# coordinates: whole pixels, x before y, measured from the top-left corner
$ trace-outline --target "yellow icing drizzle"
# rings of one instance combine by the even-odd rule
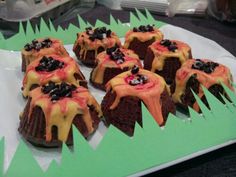
[[[132,42],[134,38],[137,38],[139,41],[144,42],[148,41],[154,38],[156,40],[154,41],[159,41],[163,39],[163,34],[159,29],[155,28],[154,27],[154,31],[150,32],[133,32],[133,30],[130,30],[126,33],[125,38],[124,48],[129,48],[130,43]]]
[[[130,71],[129,71],[122,73],[110,80],[107,85],[107,90],[113,89],[111,90],[116,93],[116,97],[114,102],[113,103],[110,107],[110,109],[115,109],[116,107],[119,103],[121,98],[127,96],[132,96],[137,97],[142,100],[156,121],[159,125],[163,125],[164,121],[164,119],[162,113],[162,105],[160,101],[160,97],[162,92],[166,89],[167,89],[169,93],[169,90],[163,78],[158,75],[146,70],[140,69],[138,74],[144,75],[148,77],[148,81],[147,83],[143,85],[133,86],[129,85],[125,80],[125,78],[132,74],[131,73]]]
[[[27,51],[24,49],[22,49],[21,53],[23,61],[24,59],[25,61],[26,66],[27,66],[33,61],[36,59],[41,57],[45,55],[55,54],[61,56],[67,56],[69,55],[65,48],[64,48],[63,44],[60,40],[52,38],[49,39],[52,41],[52,46],[48,48],[43,48],[38,51],[35,50]],[[41,42],[45,39],[36,39],[40,42]]]
[[[131,68],[135,65],[137,65],[141,68],[142,66],[139,59],[138,55],[137,55],[131,50],[120,48],[121,52],[125,55],[125,62],[123,63],[118,65],[116,62],[110,59],[109,60],[109,55],[106,54],[106,51],[100,53],[97,57],[98,64],[97,65],[94,69],[92,73],[91,78],[95,83],[103,84],[103,80],[104,74],[106,68],[118,68],[122,69],[126,67]]]
[[[99,47],[103,47],[106,51],[107,48],[110,48],[116,45],[121,46],[121,44],[120,40],[117,35],[113,32],[111,33],[111,37],[108,37],[104,38],[101,40],[96,39],[93,41],[90,40],[88,34],[87,36],[86,32],[81,32],[83,33],[78,33],[78,36],[75,42],[73,47],[73,51],[76,51],[77,47],[80,46],[80,58],[81,60],[85,60],[86,54],[88,50],[94,50],[95,52],[95,57],[97,56],[98,52],[99,51],[97,51]]]
[[[46,125],[45,130],[46,128],[46,133],[45,138],[47,142],[51,141],[52,137],[52,127],[55,126],[58,128],[58,140],[66,142],[72,123],[76,115],[81,114],[90,135],[94,130],[93,125],[93,121],[90,114],[88,106],[93,105],[95,109],[98,113],[98,116],[101,117],[102,113],[99,105],[95,99],[91,95],[88,90],[82,87],[78,87],[76,91],[79,91],[73,94],[73,98],[64,98],[59,100],[54,103],[52,103],[49,96],[45,95],[41,92],[41,88],[36,88],[30,92],[31,102],[30,107],[29,118],[31,117],[32,109],[36,106],[41,107],[44,113]]]
[[[176,46],[179,48],[174,51],[176,52],[167,51],[163,51],[156,49],[155,45],[160,45],[158,41],[153,43],[153,44],[148,47],[152,50],[152,51],[154,55],[154,59],[153,59],[151,71],[154,72],[157,70],[161,71],[162,70],[165,63],[165,60],[171,57],[175,57],[180,59],[179,60],[181,64],[182,65],[185,61],[191,57],[190,55],[191,51],[191,50],[190,46],[185,43],[179,41],[173,40],[172,41],[172,42],[176,42]]]
[[[174,102],[177,103],[182,103],[181,100],[181,95],[185,93],[186,84],[189,79],[193,74],[197,74],[196,78],[200,83],[202,85],[206,88],[209,89],[212,85],[224,83],[227,86],[232,90],[234,90],[231,84],[232,80],[232,76],[229,69],[225,66],[221,64],[219,64],[219,66],[215,68],[214,72],[213,72],[209,74],[199,70],[193,69],[191,67],[195,60],[191,59],[186,61],[181,68],[177,71],[175,80],[176,82],[176,89],[173,95],[172,96]],[[204,94],[203,90],[202,89],[200,85],[199,89],[199,93],[197,95],[201,98]],[[194,110],[199,111],[199,106],[196,101],[193,106]],[[205,59],[202,61],[207,62],[211,60]]]
[[[42,73],[35,71],[35,67],[38,66],[39,62],[42,58],[39,58],[34,61],[28,66],[23,82],[23,96],[26,97],[28,96],[30,89],[34,84],[40,85],[44,85],[50,81],[57,83],[64,81],[75,85],[79,85],[79,80],[77,80],[74,76],[74,74],[78,74],[81,78],[85,78],[84,77],[81,73],[78,65],[73,58],[69,57],[70,56],[63,57],[55,55],[47,55],[47,57],[51,57],[60,61],[64,62],[66,66],[64,68],[55,70],[50,72]]]

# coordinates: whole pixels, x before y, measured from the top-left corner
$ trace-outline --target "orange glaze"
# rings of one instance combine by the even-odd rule
[[[55,70],[50,72],[42,71],[36,71],[34,68],[38,66],[41,59],[42,58],[39,58],[32,62],[27,68],[27,70],[23,80],[23,96],[26,97],[28,96],[30,89],[34,84],[40,85],[44,85],[50,81],[56,82],[56,83],[64,81],[75,85],[79,85],[79,80],[77,80],[74,76],[74,74],[78,74],[81,78],[85,79],[80,70],[78,65],[75,61],[74,59],[69,56],[63,57],[56,55],[47,55],[47,57],[51,57],[62,62],[64,62],[64,64],[63,68],[59,68]]]
[[[120,40],[117,35],[113,32],[111,33],[111,37],[107,37],[101,40],[97,39],[96,39],[93,41],[89,39],[89,35],[85,32],[79,33],[78,32],[77,39],[73,47],[73,51],[75,51],[79,45],[81,47],[80,52],[80,59],[85,60],[87,50],[94,50],[95,52],[95,57],[98,55],[97,51],[99,47],[103,47],[106,50],[108,48],[114,47],[117,43],[118,46],[121,46],[121,44]],[[82,57],[83,55],[83,59]]]
[[[111,88],[111,90],[116,93],[116,97],[114,102],[113,103],[110,107],[110,109],[115,109],[116,107],[119,103],[121,98],[127,96],[132,96],[137,97],[144,102],[151,114],[159,125],[163,125],[164,121],[164,119],[162,113],[162,106],[160,100],[160,96],[166,88],[169,92],[169,89],[166,84],[163,78],[158,75],[146,70],[142,69],[140,69],[138,74],[144,75],[148,77],[148,79],[147,83],[141,85],[131,86],[128,82],[133,76],[130,71],[124,72],[115,77],[108,82],[106,86],[108,92]]]
[[[210,87],[215,84],[218,84],[223,83],[232,90],[234,90],[231,84],[232,80],[232,76],[230,72],[229,68],[221,64],[219,64],[219,66],[215,68],[214,72],[210,73],[209,74],[199,70],[191,68],[195,60],[191,59],[184,63],[183,66],[177,71],[176,76],[176,89],[174,94],[172,95],[174,102],[178,103],[182,103],[181,100],[181,95],[184,94],[187,81],[193,74],[197,74],[196,78],[200,83],[202,85],[208,89]],[[198,96],[201,98],[204,94],[204,93],[201,87],[200,86]],[[199,106],[196,101],[193,106],[194,110],[199,111]],[[212,60],[205,59],[202,59],[202,61],[207,62]]]
[[[165,59],[172,57],[180,58],[179,59],[179,60],[181,63],[181,65],[188,59],[191,57],[191,49],[189,45],[183,42],[175,40],[170,40],[173,42],[175,42],[178,49],[175,50],[175,52],[169,51],[168,48],[160,44],[160,41],[155,42],[151,45],[149,47],[152,51],[154,55],[154,59],[153,59],[151,71],[154,72],[157,70],[161,71],[163,68],[165,61]]]
[[[43,48],[38,51],[33,49],[31,51],[27,51],[24,49],[23,48],[21,52],[22,56],[22,57],[25,61],[27,66],[33,61],[38,58],[43,57],[41,56],[53,54],[61,56],[69,56],[68,52],[66,50],[63,45],[62,41],[53,38],[49,38],[52,42],[52,43],[51,47],[47,48]],[[40,42],[41,42],[45,39],[43,38],[39,38],[41,39],[36,39]]]
[[[94,106],[95,110],[98,112],[98,116],[101,117],[102,113],[99,105],[93,96],[89,92],[86,88],[79,86],[76,90],[72,92],[72,98],[66,97],[62,98],[55,102],[51,102],[51,97],[47,94],[42,93],[41,86],[31,91],[29,95],[31,98],[30,109],[28,119],[30,119],[32,113],[33,107],[37,106],[41,107],[45,117],[46,127],[46,133],[45,138],[49,143],[52,139],[52,127],[55,126],[58,128],[58,140],[65,142],[67,139],[73,120],[77,114],[81,114],[90,135],[94,130],[93,125],[93,121],[90,114],[88,106]]]
[[[104,77],[104,73],[106,68],[118,68],[122,69],[126,67],[128,67],[131,69],[134,65],[138,65],[141,69],[142,67],[142,65],[139,59],[138,55],[136,55],[133,51],[128,49],[120,48],[120,51],[125,55],[124,57],[125,61],[121,64],[117,64],[117,62],[113,60],[111,60],[109,55],[105,51],[98,54],[97,59],[98,63],[96,67],[94,68],[92,73],[91,78],[95,83],[103,84]]]
[[[132,42],[134,38],[136,38],[142,42],[145,42],[150,40],[154,38],[156,42],[157,41],[161,41],[163,38],[163,34],[159,29],[155,28],[154,27],[154,31],[148,32],[133,32],[133,30],[132,29],[127,32],[125,36],[125,39],[124,48],[129,48],[130,43]]]

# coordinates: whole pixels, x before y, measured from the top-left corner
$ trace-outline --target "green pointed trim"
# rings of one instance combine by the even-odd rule
[[[32,155],[32,153],[31,152],[23,141],[20,141],[20,143],[14,156],[11,162],[11,164],[7,171],[5,175],[7,177],[21,177],[25,176],[38,177],[43,176],[44,173]]]
[[[130,138],[111,125],[96,149],[93,149],[73,125],[73,130],[74,144],[73,148],[63,145],[62,150],[62,160],[58,164],[54,159],[47,170],[43,172],[23,140],[21,141],[13,158],[9,168],[3,176],[12,177],[23,177],[28,176],[39,177],[51,177],[94,176],[98,177],[125,176],[133,174],[149,168],[164,164],[168,162],[173,161],[191,154],[236,139],[235,127],[236,123],[236,94],[224,85],[223,87],[233,103],[231,103],[224,96],[225,105],[218,101],[207,89],[203,88],[205,95],[210,107],[210,110],[204,105],[198,96],[194,93],[194,95],[203,113],[199,114],[191,108],[189,108],[189,118],[180,119],[180,117],[169,114],[167,122],[164,128],[159,127],[154,119],[144,105],[142,105],[143,128],[136,123],[134,137]],[[20,22],[19,33],[8,39],[4,39],[0,34],[0,47],[9,50],[20,50],[28,40],[34,39],[32,38],[49,36],[61,38],[62,35],[64,44],[73,44],[76,37],[76,33],[84,30],[86,27],[91,25],[78,16],[79,28],[71,24],[68,28],[64,30],[59,26],[56,30],[49,20],[49,27],[44,20],[41,20],[41,27],[33,29],[31,24],[27,21],[26,32]],[[105,24],[101,21],[96,22],[96,26],[103,25],[115,30],[120,37],[124,37],[124,34],[133,26],[144,24],[154,24],[159,27],[165,24],[155,20],[146,9],[144,15],[136,9],[137,16],[131,14],[130,26],[110,16],[110,24]],[[0,176],[3,172],[4,152],[4,137],[0,142]]]
[[[8,39],[4,39],[4,38],[0,32],[0,48],[8,50],[13,50],[17,51],[22,49],[26,43],[31,42],[34,38],[52,37],[61,39],[65,44],[73,44],[76,38],[76,34],[85,30],[85,28],[90,26],[93,27],[90,23],[84,20],[78,14],[78,18],[79,27],[77,27],[72,24],[71,23],[67,29],[63,29],[59,26],[56,30],[50,19],[47,24],[43,18],[40,21],[40,27],[36,26],[33,28],[30,22],[27,20],[26,31],[24,29],[22,23],[19,23],[19,33]],[[138,14],[138,17],[131,13],[130,16],[130,25],[124,24],[118,19],[117,20],[110,14],[110,24],[107,24],[99,20],[96,20],[95,27],[100,27],[104,26],[116,32],[119,37],[124,37],[125,33],[130,29],[134,27],[142,24],[146,25],[147,24],[154,24],[158,27],[164,26],[162,25],[166,24],[155,20],[147,10],[146,12],[146,16],[136,9],[136,13]]]

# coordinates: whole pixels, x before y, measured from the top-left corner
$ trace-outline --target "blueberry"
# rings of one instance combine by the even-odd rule
[[[28,42],[24,47],[25,50],[27,51],[31,51],[32,49],[32,44],[31,46]]]
[[[43,66],[40,65],[36,67],[35,66],[35,70],[38,72],[39,71],[43,71],[44,70]]]
[[[124,60],[122,59],[118,59],[117,62],[117,64],[121,64],[124,63]]]
[[[133,86],[140,84],[140,81],[136,79],[132,79],[134,80],[129,81],[129,84]]]
[[[51,96],[51,101],[56,101],[60,99],[60,97],[58,95],[54,94]]]
[[[72,97],[72,92],[68,92],[65,96],[66,97]]]
[[[106,33],[107,29],[106,31],[106,27],[101,27],[100,30],[102,33]]]
[[[107,37],[111,37],[111,33],[112,33],[110,29],[108,31],[107,29],[106,36]]]
[[[154,27],[150,25],[147,25],[147,29],[149,32],[154,31]]]
[[[178,49],[176,45],[172,44],[168,46],[168,50],[174,52],[175,52],[176,49]]]
[[[140,75],[140,79],[143,80],[144,83],[146,83],[148,79],[147,76],[143,75]]]
[[[32,44],[34,44],[38,43],[38,42],[35,38],[33,41],[32,39]]]
[[[208,74],[213,72],[213,69],[210,67],[204,67],[203,71],[206,73],[208,73]]]
[[[114,52],[117,48],[115,45],[114,47],[108,48],[106,49],[106,53],[109,55],[111,55],[113,51]]]
[[[45,38],[43,42],[47,43],[51,43],[52,42],[50,38]]]
[[[133,30],[133,32],[138,32],[138,28],[134,27]]]
[[[133,74],[137,74],[139,71],[139,67],[136,65],[135,64],[131,70],[132,75]]]
[[[171,41],[167,39],[163,39],[165,40],[161,40],[160,44],[167,47],[171,45]]]
[[[36,43],[35,46],[35,50],[39,51],[42,47],[42,44],[40,43]]]
[[[174,81],[170,78],[168,78],[164,81],[166,81],[167,85],[171,85],[173,82]]]
[[[71,87],[72,92],[73,91],[77,89],[77,87],[76,86],[72,84]]]
[[[104,39],[103,38],[103,34],[100,33],[99,35],[98,33],[96,38],[100,40]]]
[[[204,65],[205,64],[201,61],[195,61],[193,65],[192,66],[193,69],[199,69],[200,70]]]

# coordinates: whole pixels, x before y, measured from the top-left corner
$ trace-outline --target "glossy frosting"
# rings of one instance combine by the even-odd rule
[[[233,88],[231,84],[232,80],[232,76],[229,69],[225,66],[221,64],[215,68],[213,72],[211,73],[207,73],[203,71],[195,69],[192,69],[192,66],[195,61],[194,59],[190,59],[182,65],[182,67],[177,71],[176,76],[176,89],[174,94],[172,95],[174,102],[178,103],[182,103],[181,100],[181,95],[184,94],[185,90],[186,84],[189,79],[193,74],[197,74],[196,78],[200,83],[202,85],[208,89],[209,88],[213,85],[223,83],[227,86],[232,90],[233,90]],[[204,94],[204,93],[201,87],[199,87],[199,91],[198,96],[201,98]],[[193,106],[193,108],[197,111],[199,111],[199,107],[196,101]],[[202,59],[202,61],[206,62],[210,62],[211,60],[206,59]]]
[[[99,51],[97,51],[99,47],[103,47],[105,49],[110,48],[116,45],[121,46],[121,44],[120,40],[117,35],[113,32],[111,32],[111,37],[106,37],[101,40],[97,39],[96,39],[93,41],[89,39],[89,35],[84,32],[77,34],[77,39],[73,47],[73,51],[75,51],[79,45],[81,47],[80,52],[80,58],[81,60],[85,60],[87,50],[94,50],[95,52],[95,57],[97,56],[98,52]],[[83,59],[82,57],[83,55]]]
[[[179,59],[179,60],[181,63],[181,65],[188,59],[190,58],[191,50],[190,46],[187,44],[186,43],[175,40],[170,40],[173,42],[175,42],[178,49],[175,50],[175,52],[170,51],[167,49],[169,48],[162,45],[161,45],[160,41],[157,41],[155,42],[151,45],[149,47],[152,51],[154,55],[154,59],[153,59],[151,71],[154,72],[157,70],[161,71],[163,68],[165,61],[165,59],[172,57],[180,58]]]
[[[34,50],[27,51],[24,49],[23,48],[21,52],[22,56],[22,57],[25,61],[27,67],[32,61],[34,61],[36,59],[41,57],[45,55],[55,54],[61,56],[67,56],[69,55],[64,47],[62,42],[60,40],[52,38],[49,39],[53,42],[52,43],[51,47],[47,48],[43,48],[38,51],[33,49]],[[40,42],[44,40],[44,39],[40,38],[42,39],[38,39],[36,40]]]
[[[107,91],[111,89],[112,91],[116,93],[116,97],[113,103],[110,107],[110,109],[115,109],[116,107],[119,103],[121,98],[127,96],[132,96],[137,97],[144,102],[144,103],[158,124],[161,125],[164,123],[164,119],[162,115],[162,106],[160,101],[160,97],[163,92],[166,88],[169,92],[169,90],[163,78],[158,75],[146,70],[140,69],[139,70],[138,74],[144,75],[148,78],[147,82],[144,84],[135,85],[135,86],[130,85],[128,81],[133,78],[133,74],[129,71],[122,73],[110,80],[107,84]]]
[[[43,94],[40,87],[37,88],[31,91],[29,95],[31,99],[30,108],[28,119],[30,119],[32,113],[32,109],[36,106],[41,107],[43,112],[44,112],[46,125],[46,133],[45,138],[49,143],[52,139],[52,127],[55,126],[58,128],[58,140],[65,142],[67,139],[74,117],[78,114],[82,115],[82,117],[88,130],[88,133],[91,134],[94,130],[93,125],[93,121],[90,114],[88,106],[94,106],[95,110],[98,112],[98,116],[101,117],[102,113],[99,105],[93,96],[89,92],[86,88],[79,86],[76,90],[72,92],[72,97],[65,97],[53,103],[49,94]]]
[[[74,74],[78,74],[81,78],[85,79],[80,70],[78,65],[73,58],[69,57],[70,56],[63,57],[56,55],[47,55],[47,57],[51,57],[56,60],[63,62],[64,62],[64,66],[53,71],[48,72],[46,71],[36,71],[35,69],[39,64],[41,58],[39,58],[32,62],[27,68],[27,70],[23,80],[23,96],[26,97],[28,96],[30,89],[34,84],[41,85],[43,85],[51,81],[58,83],[64,81],[75,85],[79,85],[79,81],[81,81],[75,78]]]
[[[132,50],[120,48],[120,51],[125,55],[124,58],[124,62],[120,64],[119,64],[115,61],[110,59],[110,57],[105,51],[98,54],[97,59],[98,64],[97,65],[94,69],[92,73],[91,78],[95,83],[103,84],[103,80],[104,74],[106,68],[118,68],[122,69],[126,67],[130,68],[131,69],[134,65],[138,65],[141,69],[142,67],[142,66],[138,56]]]
[[[127,32],[125,36],[125,39],[124,48],[129,48],[130,43],[135,39],[133,38],[137,38],[139,41],[144,42],[148,41],[154,38],[155,40],[159,41],[163,39],[163,35],[161,31],[158,29],[154,27],[154,31],[146,32],[133,32],[133,30],[132,29]]]

